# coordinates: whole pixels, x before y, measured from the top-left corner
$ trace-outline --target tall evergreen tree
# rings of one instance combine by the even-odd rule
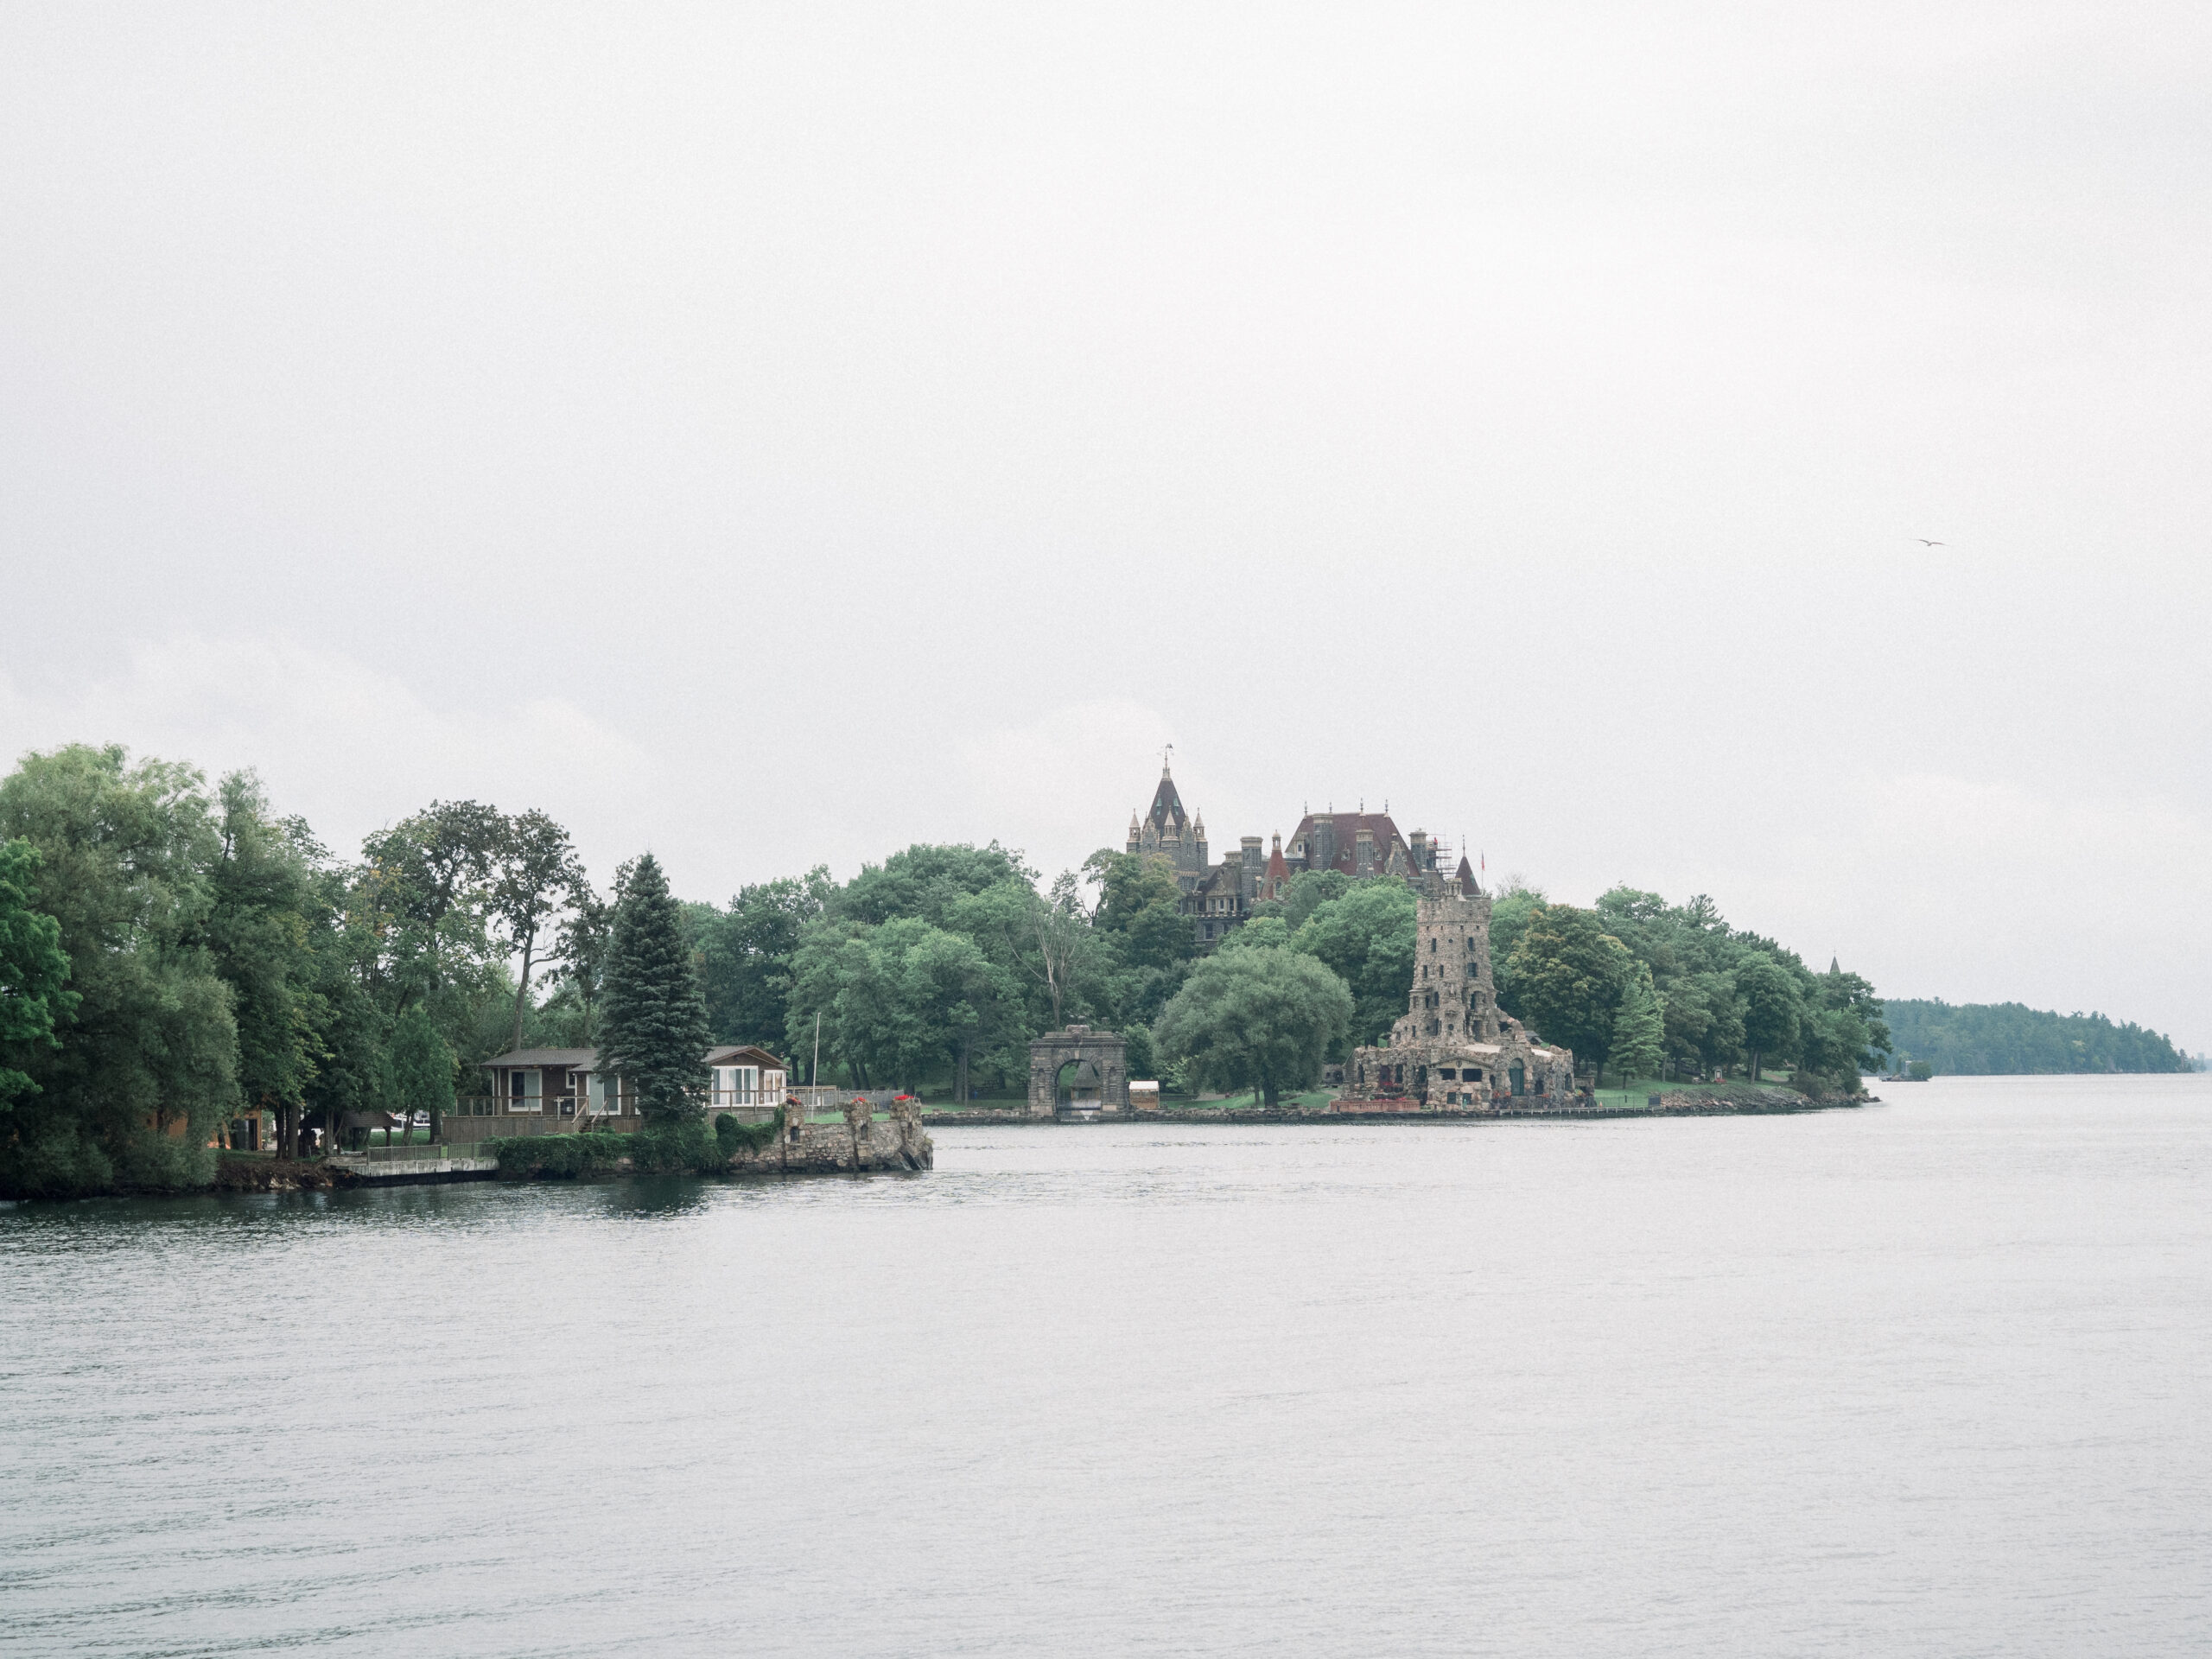
[[[1609,1056],[1624,1085],[1631,1078],[1656,1077],[1665,1058],[1662,1003],[1654,990],[1649,969],[1638,963],[1625,982],[1614,1020]]]
[[[696,1116],[708,1081],[703,1058],[710,1037],[704,1001],[683,934],[681,913],[657,860],[650,853],[639,859],[614,916],[605,967],[599,1061],[601,1068],[619,1073],[636,1094],[641,1115],[650,1122],[679,1122]]]

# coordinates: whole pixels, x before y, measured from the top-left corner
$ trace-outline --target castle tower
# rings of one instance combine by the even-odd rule
[[[1239,884],[1243,901],[1247,908],[1258,899],[1265,867],[1265,856],[1261,838],[1255,835],[1241,837]]]
[[[1390,1041],[1394,1047],[1430,1042],[1496,1042],[1500,1031],[1490,950],[1491,899],[1485,895],[1464,893],[1457,880],[1428,876],[1417,907],[1416,961],[1408,1014],[1394,1026]]]

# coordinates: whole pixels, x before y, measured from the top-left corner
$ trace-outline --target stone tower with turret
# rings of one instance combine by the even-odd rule
[[[1419,837],[1428,867],[1414,878],[1418,890],[1416,957],[1407,1014],[1395,1022],[1382,1044],[1355,1049],[1345,1073],[1349,1103],[1375,1109],[1499,1109],[1516,1098],[1566,1096],[1573,1090],[1573,1055],[1565,1048],[1542,1043],[1497,1007],[1490,941],[1491,900],[1481,889],[1464,856],[1452,875],[1439,870],[1433,844]]]
[[[1206,836],[1202,817],[1186,814],[1167,766],[1164,764],[1150,810],[1141,817],[1133,810],[1126,849],[1128,854],[1154,854],[1167,859],[1175,872],[1179,885],[1186,894],[1193,891],[1205,876],[1208,867]]]

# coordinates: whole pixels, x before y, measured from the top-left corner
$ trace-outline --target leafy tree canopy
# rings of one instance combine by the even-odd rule
[[[30,1049],[58,1050],[61,1044],[54,1033],[57,1018],[66,1020],[73,1012],[79,998],[65,987],[71,965],[60,944],[60,923],[35,906],[40,854],[29,842],[18,838],[0,844],[0,1112],[4,1112],[14,1096],[38,1091],[34,1078],[9,1062]]]
[[[1376,1043],[1406,1011],[1412,987],[1418,931],[1418,899],[1403,880],[1387,876],[1351,882],[1336,871],[1321,874],[1345,883],[1340,893],[1314,906],[1296,932],[1294,948],[1324,963],[1345,982],[1354,999],[1354,1015],[1346,1040],[1352,1045]]]
[[[218,1121],[238,1103],[237,1040],[230,988],[217,974],[205,937],[216,899],[210,874],[219,855],[219,832],[201,774],[189,766],[149,759],[131,763],[122,747],[76,745],[27,758],[0,785],[0,840],[27,840],[40,857],[39,906],[54,918],[79,1004],[59,1052],[33,1046],[12,1058],[38,1091],[17,1096],[0,1152],[0,1192],[62,1197],[123,1185],[162,1188],[204,1183],[213,1166],[206,1144]]]
[[[887,858],[881,866],[868,866],[834,896],[830,907],[842,918],[874,925],[900,917],[916,918],[944,927],[950,910],[963,899],[1014,876],[1034,884],[1035,874],[1022,863],[1020,856],[994,842],[986,846],[916,844]]]
[[[1312,957],[1279,946],[1219,952],[1198,963],[1161,1014],[1153,1033],[1159,1058],[1179,1070],[1191,1085],[1230,1091],[1257,1088],[1268,1106],[1318,1080],[1325,1052],[1348,1031],[1353,1011],[1352,995],[1338,976]]]
[[[1596,913],[1565,905],[1546,905],[1532,912],[1515,944],[1503,976],[1510,988],[1511,1005],[1506,1005],[1507,988],[1501,985],[1501,1002],[1544,1039],[1572,1047],[1578,1058],[1602,1065],[1609,1054],[1620,1001],[1635,961],[1620,940],[1605,931]]]

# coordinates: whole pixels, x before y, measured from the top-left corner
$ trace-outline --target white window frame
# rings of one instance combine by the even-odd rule
[[[535,1115],[543,1113],[543,1071],[536,1067],[518,1068],[509,1071],[505,1109],[510,1115]],[[521,1095],[514,1093],[513,1083],[518,1078],[524,1082]]]

